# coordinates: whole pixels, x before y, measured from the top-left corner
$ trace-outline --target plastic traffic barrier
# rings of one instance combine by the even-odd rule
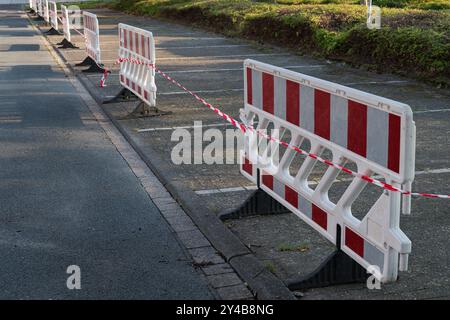
[[[37,10],[36,0],[29,0],[29,6],[31,11],[36,12]]]
[[[244,64],[245,107],[241,111],[241,121],[250,127],[257,118],[256,130],[278,129],[280,139],[286,139],[290,145],[299,147],[308,140],[311,154],[320,155],[326,150],[333,156],[328,162],[343,165],[351,162],[356,165],[358,172],[366,176],[380,176],[388,183],[397,187],[409,187],[414,177],[415,126],[410,107],[404,104],[333,83],[252,60],[246,60]],[[270,140],[266,148],[261,145],[254,130],[247,130],[245,136],[245,146],[241,153],[241,173],[252,181],[259,184],[260,188],[312,227],[365,269],[376,270],[373,275],[382,282],[396,281],[399,270],[407,270],[408,256],[411,251],[411,242],[399,227],[401,206],[401,193],[385,190],[361,220],[352,215],[354,203],[368,184],[367,180],[354,177],[338,200],[331,201],[328,194],[341,170],[330,164],[314,189],[308,183],[308,178],[317,162],[313,157],[307,157],[296,172],[292,173],[290,168],[296,152],[289,148],[277,159],[280,144]],[[291,287],[303,287],[294,282]]]
[[[58,12],[56,2],[50,1],[49,4],[49,9],[50,21],[52,28],[54,28],[57,32],[58,28]]]
[[[37,14],[39,18],[43,18],[44,14],[43,4],[43,0],[36,0],[36,8]]]
[[[43,17],[46,23],[49,23],[50,22],[49,13],[49,5],[48,0],[43,0]]]
[[[72,44],[71,39],[71,22],[70,18],[69,11],[65,5],[61,5],[61,19],[64,38],[58,45],[60,45],[59,49],[73,49],[77,48],[76,46]]]
[[[83,70],[83,72],[97,72],[104,73],[105,71],[101,62],[100,40],[98,19],[96,15],[86,11],[83,11],[83,18],[84,34],[87,57],[86,56],[85,60],[75,66],[89,66],[88,70]]]
[[[154,107],[156,104],[156,97],[155,70],[152,68],[148,68],[145,64],[155,65],[156,61],[155,52],[155,45],[152,32],[121,23],[118,25],[119,33],[119,56],[127,59],[140,61],[143,64],[136,64],[128,62],[121,63],[119,76],[121,85],[135,95],[149,107]]]
[[[49,10],[49,16],[50,24],[51,28],[46,32],[44,33],[47,35],[60,35],[60,33],[58,30],[58,12],[56,2],[50,1],[48,2]]]

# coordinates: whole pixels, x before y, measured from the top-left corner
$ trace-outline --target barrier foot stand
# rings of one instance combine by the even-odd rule
[[[47,31],[43,33],[46,35],[61,35],[61,33],[57,30],[52,27]]]
[[[299,290],[311,288],[315,288],[352,283],[365,283],[368,277],[366,269],[361,266],[355,261],[341,250],[338,249],[331,254],[317,269],[308,275],[299,279],[287,281],[287,287],[291,290]]]
[[[80,48],[76,46],[66,39],[64,38],[61,42],[56,45],[59,45],[58,49],[78,49]]]
[[[75,64],[75,66],[90,66],[94,64],[95,66],[96,62],[89,56],[85,58],[81,63]]]
[[[109,100],[104,101],[102,104],[108,104],[115,103],[126,102],[135,101],[139,99],[135,94],[128,89],[126,88],[122,88],[118,94],[114,97]]]
[[[219,218],[223,221],[230,219],[235,219],[259,215],[263,215],[278,214],[289,213],[290,211],[277,201],[268,194],[261,189],[257,189],[253,194],[249,196],[243,204],[239,207],[235,209],[228,211],[223,212],[219,214]]]
[[[104,73],[105,71],[105,70],[102,66],[104,65],[100,64],[100,65],[96,63],[92,65],[87,69],[86,70],[82,70],[82,72],[87,73]]]
[[[140,102],[138,105],[126,118],[141,117],[139,118],[149,117],[153,117],[167,115],[173,113],[170,111],[165,111],[161,110],[154,106],[149,106],[144,102]]]

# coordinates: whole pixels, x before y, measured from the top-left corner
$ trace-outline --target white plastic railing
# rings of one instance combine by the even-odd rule
[[[44,0],[43,5],[44,17],[43,15],[44,20],[48,23],[50,22],[49,17],[49,5],[48,0]]]
[[[86,52],[97,64],[101,64],[101,57],[99,31],[99,25],[98,20],[96,15],[85,11],[83,13],[83,18],[84,32],[86,47]]]
[[[150,68],[143,64],[151,64],[155,65],[156,61],[155,54],[155,46],[152,33],[148,31],[121,23],[119,26],[119,35],[120,41],[119,56],[126,59],[136,60],[141,62],[141,64],[134,63],[127,61],[121,63],[119,76],[121,85],[130,90],[149,106],[152,107],[156,105],[156,96],[155,73],[154,68]]]
[[[56,2],[50,1],[49,4],[49,14],[51,26],[53,28],[56,30],[58,30],[58,12]]]
[[[250,126],[257,120],[256,130],[275,129],[277,138],[299,148],[307,141],[310,146],[309,152],[320,156],[326,149],[331,155],[329,161],[342,165],[354,162],[359,173],[369,176],[377,175],[394,186],[410,185],[414,177],[415,126],[410,107],[404,104],[360,91],[252,60],[246,60],[244,64],[245,90],[245,107],[241,111],[241,120]],[[375,274],[383,283],[396,280],[398,271],[406,270],[412,243],[399,228],[401,204],[401,194],[385,190],[361,220],[353,215],[353,205],[367,185],[367,181],[357,178],[350,178],[351,182],[335,202],[330,200],[329,192],[341,170],[332,166],[325,167],[314,190],[308,180],[317,163],[314,157],[306,157],[297,170],[292,170],[293,160],[298,159],[295,150],[287,148],[278,159],[280,145],[274,141],[264,144],[252,130],[247,130],[244,149],[241,153],[242,160],[241,169],[242,174],[256,183],[259,175],[260,187],[333,243],[337,245],[337,238],[341,239],[341,249],[366,269],[376,265],[381,273]]]
[[[36,0],[37,13],[38,15],[39,16],[43,18],[44,14],[43,5],[43,0]]]
[[[63,29],[64,38],[69,42],[71,42],[70,24],[69,13],[69,12],[66,6],[65,5],[61,5],[61,18]]]

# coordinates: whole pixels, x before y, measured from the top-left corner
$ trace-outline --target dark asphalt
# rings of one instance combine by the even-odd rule
[[[213,296],[206,282],[195,269],[166,222],[150,199],[129,167],[94,118],[43,44],[42,39],[29,25],[22,12],[12,10],[6,11],[0,7],[0,248],[0,299],[89,299],[93,298],[144,299],[209,299]],[[66,286],[66,267],[77,264],[81,269],[81,290],[68,290]]]

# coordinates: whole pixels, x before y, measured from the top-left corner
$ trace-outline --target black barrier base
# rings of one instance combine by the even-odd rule
[[[61,42],[56,45],[61,46],[57,48],[59,49],[79,49],[78,47],[74,45],[66,39],[64,38]]]
[[[92,58],[88,56],[89,57],[87,57],[80,63],[74,65],[76,66],[89,66],[96,65],[96,63]]]
[[[339,249],[331,254],[317,269],[310,274],[299,279],[288,281],[287,285],[290,290],[299,290],[345,284],[354,283],[362,283],[366,282],[368,277],[366,269],[360,265],[345,253]]]
[[[43,33],[46,35],[61,35],[61,33],[57,30],[52,27],[47,31]]]
[[[298,279],[294,279],[287,282],[287,287],[291,290],[298,290],[344,284],[353,283],[364,283],[367,279],[367,272],[368,271],[341,250],[341,228],[338,224],[336,232],[336,244],[337,250],[325,259],[318,268],[309,274]],[[219,217],[222,221],[230,219],[234,219],[258,215],[263,215],[289,213],[290,211],[264,191],[258,188],[239,208],[219,214]],[[259,171],[257,175],[258,179],[257,184],[259,187]]]
[[[219,214],[219,218],[223,221],[230,219],[235,219],[252,216],[261,215],[278,214],[289,213],[290,211],[264,191],[261,189],[257,189],[253,194],[249,196],[246,200],[239,208],[224,212]]]
[[[80,63],[74,65],[77,66],[89,66],[89,68],[85,70],[82,70],[82,72],[89,73],[104,73],[105,71],[105,70],[102,65],[97,64],[92,58],[88,56]]]
[[[126,102],[135,101],[139,99],[137,96],[128,89],[126,88],[122,88],[120,92],[113,98],[109,100],[104,101],[103,104],[118,103],[122,102]]]
[[[140,118],[149,117],[153,117],[167,115],[173,113],[170,111],[165,111],[161,110],[154,106],[149,106],[144,102],[140,102],[137,106],[129,115],[125,117],[127,119],[139,117]]]
[[[105,71],[105,69],[101,66],[103,65],[94,64],[96,65],[91,65],[88,69],[84,70],[82,70],[82,72],[87,73],[104,73]]]

